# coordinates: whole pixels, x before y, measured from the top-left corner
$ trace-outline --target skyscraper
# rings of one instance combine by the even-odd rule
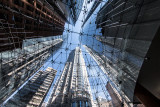
[[[147,105],[150,103],[147,103],[152,101],[152,104],[153,104],[155,100],[160,100],[160,95],[156,92],[160,91],[157,86],[160,86],[160,83],[156,82],[160,80],[158,76],[156,75],[160,75],[160,74],[156,72],[157,70],[154,71],[152,68],[158,68],[158,65],[154,67],[157,62],[158,59],[156,58],[153,60],[155,61],[153,65],[149,64],[144,67],[145,66],[141,66],[146,62],[146,58],[148,54],[151,59],[151,50],[149,53],[149,50],[151,46],[151,44],[156,44],[157,41],[152,41],[154,40],[158,40],[157,38],[159,34],[159,29],[160,23],[158,20],[160,19],[160,15],[156,13],[160,13],[160,1],[152,0],[132,0],[122,1],[112,0],[114,1],[109,1],[102,7],[98,13],[96,20],[97,28],[101,28],[101,31],[103,36],[99,36],[99,40],[109,47],[110,48],[114,49],[111,53],[112,62],[115,61],[116,65],[120,70],[116,69],[119,74],[117,79],[121,81],[121,89],[133,103],[138,103],[138,102],[135,95],[134,97],[135,88],[137,81],[138,77],[141,77],[139,82],[137,86],[141,87],[139,92],[143,92],[146,91],[143,95],[145,95],[147,91],[148,89],[148,96],[150,95],[150,100],[147,101],[141,100],[141,102],[146,103],[146,106],[153,106],[153,105]],[[130,83],[129,87],[131,86],[134,88],[129,88],[130,91],[128,93],[126,87],[126,83]],[[139,75],[143,68],[144,69],[145,69],[143,76],[139,76]],[[157,53],[155,48],[155,51],[152,51],[153,54]],[[137,98],[139,97],[142,96],[142,94],[139,94]],[[154,49],[156,45],[150,49],[152,50]],[[140,99],[148,99],[144,97]],[[130,78],[129,82],[127,78]],[[134,75],[134,79],[131,79],[133,77]],[[152,58],[155,56],[154,54]],[[118,71],[122,71],[121,73]],[[151,84],[155,84],[154,86]],[[160,101],[159,104],[160,106]]]
[[[109,81],[106,86],[107,90],[109,93],[110,94],[112,103],[114,107],[121,107],[121,106],[128,107],[126,105],[124,106],[124,102],[122,102],[122,98],[116,89],[110,85]]]
[[[0,33],[1,37],[0,42],[0,52],[8,50],[14,50],[12,49],[22,48],[23,42],[23,40],[31,38],[36,38],[47,37],[51,36],[62,35],[64,29],[65,19],[60,15],[58,10],[53,7],[45,0],[0,0],[0,22],[1,26]]]
[[[69,21],[65,15],[61,10],[62,6],[57,5],[57,2],[45,0],[0,0],[0,64],[0,105],[6,99],[15,91],[29,78],[37,71],[41,68],[48,58],[61,46],[63,42],[62,38],[62,34],[64,30],[64,24]],[[75,23],[77,19],[82,8],[83,1],[80,0],[80,5],[76,4],[76,2],[72,0],[73,1],[66,1],[68,5],[68,10],[65,10],[69,15],[74,23]],[[77,12],[75,9],[74,11],[75,7],[80,9]],[[70,9],[74,10],[72,14]],[[71,6],[74,8],[69,8]]]
[[[10,96],[13,92],[17,90],[18,86],[19,87],[27,80],[37,71],[41,68],[48,58],[62,45],[63,41],[62,39],[56,39],[50,38],[46,39],[42,38],[41,39],[37,39],[35,42],[35,39],[29,40],[25,42],[23,48],[21,49],[17,49],[13,51],[6,51],[1,53],[1,62],[2,60],[0,67],[0,103],[1,103]]]
[[[22,89],[21,89],[10,99],[8,99],[10,100],[3,105],[6,107],[23,107],[25,106],[30,107],[34,107],[32,106],[36,107],[41,106],[45,98],[52,83],[55,77],[57,71],[52,68],[48,67],[45,71],[40,71],[33,76]]]
[[[155,63],[147,62],[151,57],[151,52],[153,53],[152,58],[159,52],[153,49],[158,45],[158,36],[160,30],[159,26],[160,24],[159,22],[160,16],[156,14],[160,11],[160,1],[152,0],[144,0],[146,1],[140,0],[108,0],[105,2],[101,2],[102,5],[94,4],[91,10],[93,10],[92,15],[88,14],[84,23],[82,33],[85,35],[82,35],[82,41],[88,48],[89,52],[101,68],[110,78],[109,79],[114,83],[113,87],[117,89],[121,93],[123,98],[128,102],[127,105],[131,102],[136,104],[141,102],[136,99],[143,99],[143,103],[146,103],[146,106],[152,106],[148,103],[152,100],[152,104],[157,102],[160,104],[159,100],[160,98],[159,94],[157,93],[159,90],[157,86],[160,86],[159,79],[157,75],[159,75],[156,69],[155,69],[153,74],[152,67],[153,66],[158,69],[158,53],[156,58],[154,59]],[[153,46],[151,50],[151,44],[157,44]],[[136,90],[138,98],[134,94]],[[141,97],[142,92],[145,97]],[[143,63],[151,63],[147,65]],[[148,93],[146,97],[144,93]],[[137,90],[135,89],[137,83]]]
[[[58,81],[55,85],[55,88],[49,106],[53,106],[58,107],[60,106],[65,107],[70,107],[83,106],[81,107],[87,106],[91,107],[92,105],[92,97],[91,90],[88,78],[87,71],[85,65],[85,64],[81,50],[79,47],[76,47],[76,49],[71,51],[71,52],[69,55],[68,59],[66,63],[63,71]]]
[[[48,4],[49,3],[55,8],[59,10],[59,14],[60,12],[62,17],[63,16],[66,20],[66,22],[71,23],[69,24],[75,25],[76,21],[77,21],[79,16],[82,9],[83,4],[84,0],[47,0]]]
[[[115,107],[111,104],[113,103],[109,100],[104,99],[104,98],[99,97],[97,98],[98,100],[99,105],[98,103],[95,107]]]
[[[100,95],[108,101],[112,98],[113,106],[127,106],[129,107],[136,106],[142,103],[146,106],[152,107],[160,107],[160,77],[159,69],[160,65],[160,53],[159,49],[160,43],[160,0],[84,0],[73,0],[0,0],[0,104],[5,104],[9,106],[37,106],[44,106],[48,104],[48,106],[94,106],[90,87],[93,87],[94,100],[96,100],[98,106],[102,104],[97,100]],[[40,69],[50,65],[51,64],[61,73],[57,75],[58,77],[58,81],[45,89],[38,89],[41,84],[38,83],[29,85],[25,83]],[[89,55],[85,57],[88,66],[89,74],[87,75],[86,67],[83,58],[81,49],[74,46],[82,46],[82,43],[89,54]],[[29,95],[25,95],[25,90],[30,86],[33,88]],[[69,56],[67,62],[64,62],[64,53],[67,57],[69,50],[73,50]],[[36,96],[33,99],[32,96],[36,95],[34,92],[38,93],[39,98]],[[58,53],[54,54],[59,47],[61,49]],[[70,26],[69,24],[75,25],[76,22],[76,28]],[[81,23],[81,32],[77,32],[80,28]],[[78,19],[81,11],[81,19]],[[44,98],[46,99],[43,105],[42,104]],[[17,91],[21,93],[14,95]],[[62,73],[62,66],[65,67]],[[105,89],[106,83],[108,91]],[[105,104],[109,102],[101,101]],[[94,84],[90,85],[89,81]],[[47,97],[45,98],[47,92],[48,92]],[[15,95],[15,100],[12,96]],[[42,79],[42,86],[44,80]],[[76,21],[80,21],[77,24]],[[10,99],[8,103],[6,102]]]
[[[111,88],[110,87],[113,87],[117,93],[119,93],[120,96],[123,96],[123,98],[127,103],[126,105],[130,106],[130,101],[128,97],[126,96],[131,96],[133,93],[134,92],[130,90],[135,87],[130,84],[134,84],[133,82],[137,80],[134,80],[134,76],[135,74],[130,73],[132,72],[127,72],[126,70],[127,75],[122,78],[121,78],[117,75],[121,75],[117,72],[116,68],[120,72],[121,72],[123,71],[119,68],[118,67],[120,66],[115,66],[113,63],[113,62],[103,55],[100,54],[94,50],[93,50],[90,48],[86,46],[84,46],[87,51],[90,55],[95,61],[104,73],[105,74],[108,76],[110,81],[112,81],[112,86],[109,82],[107,86],[109,87],[109,91],[110,91]],[[120,87],[125,87],[128,89],[124,89]],[[130,77],[126,77],[129,75]],[[112,93],[114,92],[109,92],[111,93]],[[113,99],[115,100],[114,97]],[[123,81],[123,85],[122,83]],[[115,105],[114,103],[113,105]]]

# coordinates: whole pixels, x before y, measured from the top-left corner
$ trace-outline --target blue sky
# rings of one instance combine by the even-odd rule
[[[108,98],[106,99],[111,99],[108,96],[108,92],[106,90],[105,86],[108,80],[106,75],[103,74],[103,73],[96,63],[86,51],[81,41],[80,35],[78,34],[77,33],[80,33],[81,30],[82,20],[84,20],[85,17],[84,16],[83,11],[81,11],[80,15],[75,25],[76,26],[70,25],[67,22],[65,25],[65,29],[70,29],[70,31],[74,31],[73,32],[69,32],[66,30],[64,30],[63,34],[63,38],[64,38],[63,44],[59,50],[54,52],[53,54],[40,69],[41,70],[45,70],[49,67],[53,67],[52,68],[57,70],[56,76],[48,94],[45,100],[46,103],[51,94],[54,87],[54,85],[57,80],[60,76],[62,72],[66,61],[68,57],[70,52],[78,46],[82,49],[83,59],[84,57],[85,63],[87,67],[87,72],[89,77],[89,80],[91,87],[93,98],[95,101],[96,96],[104,98],[108,97]],[[93,3],[92,1],[90,4],[87,4],[85,1],[84,3],[85,7],[87,7],[87,9],[88,13]],[[74,32],[78,32],[76,33],[72,33]],[[85,8],[81,9],[84,10],[84,9]],[[54,62],[54,63],[52,62],[53,60]],[[87,15],[86,13],[85,16]],[[90,64],[90,67],[88,67],[89,66]]]
[[[45,100],[45,102],[47,102],[53,90],[54,86],[55,83],[60,76],[62,72],[66,61],[68,57],[70,52],[78,46],[82,49],[83,58],[84,58],[86,66],[90,84],[92,92],[93,97],[94,101],[96,97],[100,97],[109,99],[110,101],[110,98],[107,91],[106,90],[105,86],[108,80],[106,75],[103,74],[103,73],[96,63],[86,51],[84,47],[82,46],[85,45],[81,42],[81,38],[79,34],[82,29],[81,30],[82,21],[86,16],[87,15],[86,13],[84,17],[83,11],[81,11],[80,15],[75,25],[76,26],[71,25],[67,23],[65,25],[65,29],[69,29],[69,31],[74,31],[72,32],[67,32],[67,30],[64,30],[63,35],[64,40],[62,45],[61,48],[54,52],[53,54],[46,62],[39,71],[41,70],[45,70],[49,67],[53,67],[52,68],[57,70],[57,72],[53,83],[47,96]],[[87,0],[83,0],[85,1],[83,5],[83,6],[87,7],[87,8],[88,13],[90,9],[93,4],[93,1],[89,4],[86,3]],[[18,91],[18,89],[12,96],[8,98],[8,100]],[[78,33],[73,33],[73,32],[77,32]],[[81,9],[84,10],[84,9],[85,8]],[[54,63],[52,62],[53,60],[54,62]],[[91,65],[90,66],[90,67],[87,66]],[[31,79],[33,77],[32,75]],[[24,83],[23,85],[25,85]],[[27,81],[26,82],[27,84]]]
[[[94,96],[100,96],[98,97],[106,98],[107,95],[108,97],[108,93],[106,90],[105,86],[108,80],[106,76],[105,76],[101,70],[97,65],[96,63],[86,51],[83,46],[82,41],[81,43],[79,34],[75,33],[69,32],[66,30],[63,33],[64,42],[63,43],[62,47],[56,52],[50,58],[45,64],[42,68],[42,70],[44,70],[48,67],[51,67],[57,70],[57,73],[55,78],[54,83],[53,83],[47,98],[49,98],[50,95],[53,89],[55,83],[62,72],[64,67],[64,65],[68,57],[70,52],[78,46],[81,47],[83,56],[85,60],[86,66],[91,65],[91,67],[87,67],[87,72],[89,76],[89,80],[91,87],[93,98],[93,99],[97,98]],[[68,30],[80,33],[81,30],[82,20],[84,20],[84,15],[82,11],[81,11],[80,15],[75,25],[76,26],[70,25],[67,22],[65,25],[65,29],[70,29]],[[84,4],[87,7],[88,11],[89,11],[93,3],[92,1],[90,4],[85,4],[85,1]],[[51,60],[54,60],[55,63],[51,63]],[[107,98],[110,99],[110,97]],[[47,99],[46,100],[47,102]]]

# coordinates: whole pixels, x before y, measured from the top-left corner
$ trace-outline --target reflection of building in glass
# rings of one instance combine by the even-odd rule
[[[122,102],[122,99],[118,92],[116,89],[112,87],[109,82],[107,83],[106,87],[111,97],[112,104],[114,105],[114,107],[124,106],[127,107],[126,104],[124,102],[126,101],[124,101]],[[125,105],[124,104],[125,104]]]
[[[106,87],[111,97],[112,106],[113,104],[114,106],[112,107],[128,107],[128,105],[124,99],[122,99],[122,98],[118,91],[108,82],[107,83]],[[134,107],[146,107],[142,104],[134,104]]]
[[[67,107],[75,107],[79,106],[86,107],[87,106],[91,107],[92,105],[92,96],[90,86],[86,69],[84,60],[82,54],[81,50],[78,46],[75,50],[72,50],[65,65],[64,69],[58,81],[55,85],[56,85],[52,97],[51,101],[49,106],[60,107],[60,106]]]
[[[120,78],[120,74],[118,74],[117,69],[120,71],[118,72],[122,72],[122,70],[120,68],[117,68],[121,66],[119,65],[114,65],[113,62],[103,55],[101,55],[94,50],[93,50],[90,48],[86,46],[84,46],[87,51],[96,62],[102,70],[109,78],[113,83],[111,84],[118,89],[119,93],[123,93],[124,100],[127,102],[129,102],[129,100],[126,95],[126,93],[128,93],[132,95],[133,94],[130,90],[131,88],[135,88],[131,85],[134,83],[132,82],[137,80],[134,80],[134,74],[133,74],[130,72],[128,72],[126,71],[127,74],[130,75],[130,78],[126,77],[128,76],[123,76],[123,78]],[[120,88],[123,87],[127,87],[127,90],[125,89]],[[122,92],[119,91],[121,90]],[[128,104],[129,106],[129,103]]]
[[[52,68],[48,67],[45,71],[40,71],[33,76],[27,83],[26,85],[25,85],[5,104],[5,107],[26,107],[24,106],[30,107],[34,107],[32,106],[36,107],[41,106],[46,96],[51,85],[53,81],[57,71]]]
[[[117,89],[120,94],[129,106],[133,103],[140,103],[137,98],[141,99],[141,101],[147,105],[152,106],[148,103],[151,101],[157,105],[156,100],[157,102],[160,98],[159,94],[157,92],[160,90],[156,87],[160,85],[157,81],[159,80],[157,74],[156,69],[153,75],[151,72],[152,70],[151,63],[147,65],[142,67],[143,64],[144,66],[146,54],[150,57],[150,53],[147,54],[148,50],[153,43],[152,39],[158,43],[158,41],[154,40],[155,36],[159,34],[159,15],[157,15],[157,12],[160,12],[160,1],[150,0],[142,1],[144,0],[129,0],[125,1],[121,0],[109,0],[105,3],[100,4],[102,5],[97,5],[96,10],[95,7],[90,8],[93,9],[92,15],[87,16],[87,18],[84,23],[82,33],[83,33],[82,38],[82,42],[89,48],[87,48],[91,55],[99,65],[104,72],[109,76],[111,81],[114,88]],[[137,94],[136,98],[134,95],[137,78],[138,78],[138,83],[136,88]],[[146,92],[148,97],[143,97],[139,94],[146,94],[142,92]],[[154,52],[153,50],[153,46],[150,52],[157,53],[155,48]],[[145,72],[141,73],[140,72],[142,68]],[[149,82],[150,78],[152,78],[152,83]],[[147,69],[145,68],[150,66],[151,67]],[[142,75],[138,77],[139,73]],[[153,77],[149,77],[150,74]],[[154,60],[156,63],[156,58]],[[156,64],[152,64],[153,66]],[[92,5],[95,6],[96,4]],[[147,100],[150,99],[150,101]],[[146,71],[146,76],[145,74]]]
[[[101,42],[97,41],[94,37],[102,35],[101,30],[101,28],[96,28],[96,26],[97,26],[95,22],[96,22],[96,20],[97,14],[100,9],[105,3],[107,1],[109,0],[103,0],[104,2],[100,2],[97,0],[95,0],[92,7],[87,15],[85,14],[86,15],[82,27],[82,32],[81,30],[82,34],[81,37],[82,43],[90,47],[93,47],[96,51],[101,52],[103,51],[102,44]]]
[[[62,45],[63,41],[62,39],[56,39],[52,38],[48,37],[50,38],[33,39],[29,39],[24,42],[24,45],[22,49],[16,49],[12,51],[8,51],[2,52],[0,57],[2,62],[1,61],[0,70],[0,103],[1,103],[19,87],[28,79],[37,71],[41,68],[47,59]]]

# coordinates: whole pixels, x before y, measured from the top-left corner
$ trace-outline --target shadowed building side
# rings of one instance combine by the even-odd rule
[[[157,32],[159,32],[160,20],[160,14],[158,14],[160,11],[160,0],[108,0],[103,6],[102,2],[103,7],[98,6],[93,13],[97,14],[94,16],[92,15],[85,23],[83,26],[83,33],[86,35],[82,35],[83,41],[88,48],[90,54],[101,68],[105,72],[114,85],[112,86],[117,89],[124,100],[127,102],[128,106],[131,106],[135,104],[140,104],[142,103],[135,98],[134,94],[136,85],[141,93],[143,89],[147,91],[148,89],[148,95],[153,95],[153,99],[159,99],[159,83],[156,81],[160,81],[157,76],[160,74],[155,71],[159,71],[158,66],[158,51],[156,52],[158,44],[158,41],[153,41]],[[153,59],[157,54],[157,58],[151,60],[156,64],[152,64],[148,64],[148,66],[143,67],[143,64],[147,62],[148,59],[148,63],[150,63],[150,59],[145,57],[148,51],[153,43],[157,44],[152,47],[153,50],[149,53],[148,52],[149,56],[152,55]],[[151,72],[153,66],[154,73],[149,73],[149,68]],[[102,48],[102,51],[97,50]],[[139,93],[138,97],[140,98],[140,93]],[[94,41],[90,39],[92,37]],[[151,80],[152,84],[149,84]],[[96,21],[94,20],[96,17]],[[136,84],[140,83],[140,85]],[[93,42],[94,44],[90,43]],[[140,72],[140,77],[139,75]]]

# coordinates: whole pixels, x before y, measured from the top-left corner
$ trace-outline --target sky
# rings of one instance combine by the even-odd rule
[[[84,17],[83,15],[83,11],[82,10],[77,21],[75,25],[70,25],[72,24],[65,23],[65,29],[68,29],[66,30],[64,30],[63,34],[63,38],[64,38],[62,47],[57,52],[53,53],[53,56],[51,57],[50,58],[41,69],[41,70],[45,70],[46,68],[51,67],[57,70],[57,73],[53,83],[47,96],[45,100],[46,103],[49,99],[47,98],[50,98],[52,91],[54,87],[54,85],[58,79],[63,70],[65,63],[66,62],[70,52],[71,52],[71,50],[75,49],[77,46],[82,47],[82,45],[80,41],[80,37],[78,33],[79,33],[80,33],[81,29],[82,21]],[[77,32],[77,33],[70,33],[67,31],[69,28],[69,31],[72,31]],[[49,62],[53,59],[55,62],[55,64]],[[92,4],[91,2],[88,6],[90,8],[91,8]],[[85,5],[85,1],[83,5],[83,6]],[[65,50],[69,49],[68,50],[68,51]]]
[[[91,89],[94,101],[96,98],[96,96],[106,99],[110,100],[110,98],[107,91],[106,90],[105,86],[108,80],[106,76],[105,76],[101,70],[97,65],[96,63],[86,51],[84,47],[83,46],[82,42],[80,40],[80,35],[78,34],[77,33],[80,33],[81,30],[82,20],[84,20],[84,15],[82,10],[77,21],[75,25],[76,26],[71,25],[67,23],[65,25],[65,29],[63,33],[63,37],[64,39],[62,47],[58,51],[54,53],[52,57],[47,61],[42,69],[46,69],[47,67],[51,67],[57,70],[57,73],[51,88],[50,91],[47,96],[45,100],[46,103],[51,94],[54,87],[55,82],[57,81],[60,76],[61,72],[62,73],[65,63],[66,62],[70,52],[78,46],[82,49],[82,53],[85,60],[85,62],[86,66],[90,65],[94,65],[89,68],[88,66],[87,68],[87,72],[89,76],[89,80],[91,87]],[[86,8],[87,6],[88,13],[93,4],[93,2],[92,2],[86,6],[86,5],[84,1],[83,8],[85,4]],[[54,59],[55,63],[50,63],[50,60]],[[69,29],[69,31],[78,32],[76,33],[74,33],[70,32],[66,31]],[[106,97],[107,95],[107,99]]]
[[[39,71],[41,70],[43,71],[47,69],[49,66],[58,71],[57,72],[55,78],[44,102],[48,102],[49,99],[52,93],[54,86],[56,82],[60,76],[63,70],[65,63],[66,62],[70,52],[78,46],[82,49],[83,58],[84,58],[86,66],[91,65],[90,67],[87,67],[87,71],[89,78],[89,80],[93,97],[94,101],[96,98],[96,97],[100,97],[106,99],[110,99],[110,98],[107,91],[106,90],[105,86],[107,81],[108,81],[107,77],[106,77],[96,63],[86,51],[84,47],[83,48],[83,44],[81,41],[80,36],[78,33],[80,33],[81,29],[82,21],[85,18],[82,10],[75,25],[75,26],[65,23],[65,29],[69,29],[69,31],[73,31],[73,32],[69,32],[66,30],[64,30],[63,35],[63,43],[60,49],[59,49],[53,53],[53,54],[46,62]],[[93,4],[93,1],[88,4],[85,1],[83,5],[83,6],[87,7],[87,9],[88,13]],[[74,32],[78,32],[76,33],[72,33]],[[81,9],[84,10],[84,8]],[[51,62],[54,61],[54,63]]]

